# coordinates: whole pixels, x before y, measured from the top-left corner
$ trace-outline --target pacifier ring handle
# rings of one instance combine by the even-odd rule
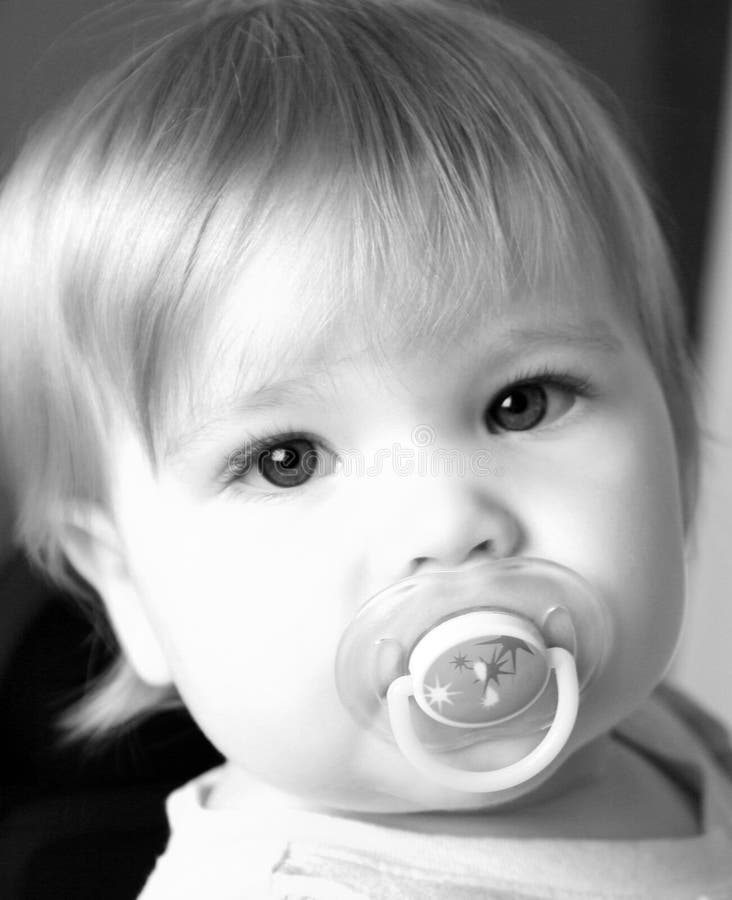
[[[459,791],[474,793],[490,793],[504,790],[520,785],[546,769],[563,749],[574,727],[579,705],[579,688],[575,659],[570,652],[560,647],[550,647],[545,650],[547,664],[555,673],[557,692],[557,702],[554,719],[542,741],[523,758],[512,764],[498,769],[486,771],[470,771],[456,768],[441,761],[426,749],[414,733],[411,717],[410,699],[415,693],[412,675],[403,675],[393,680],[389,686],[386,697],[389,717],[394,738],[401,752],[413,766],[434,782]]]

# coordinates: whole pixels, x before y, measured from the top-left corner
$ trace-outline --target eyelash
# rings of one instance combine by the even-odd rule
[[[508,395],[512,391],[524,387],[535,385],[553,387],[578,397],[591,399],[598,394],[589,376],[581,374],[572,374],[555,368],[550,365],[545,365],[538,368],[519,371],[506,386],[494,394],[488,404],[487,409],[491,408],[499,397]],[[497,433],[501,433],[502,429],[497,429]]]
[[[508,390],[528,384],[537,383],[547,384],[569,390],[580,396],[594,396],[594,391],[590,377],[586,375],[572,374],[555,368],[550,365],[545,365],[537,368],[518,373],[505,388],[498,392],[495,396]]]
[[[226,457],[222,481],[225,486],[241,484],[241,479],[254,468],[259,455],[281,443],[295,439],[310,441],[316,447],[332,452],[320,439],[313,435],[294,428],[283,427],[263,434],[248,441],[235,451]],[[485,409],[489,409],[501,395],[507,395],[513,390],[533,385],[549,386],[568,392],[577,397],[590,398],[597,394],[588,376],[570,374],[547,365],[540,368],[518,372],[505,387],[493,394]],[[262,491],[261,495],[265,497],[288,493],[294,488],[285,489],[273,487],[271,492]],[[235,467],[233,459],[239,460]],[[500,428],[496,433],[503,433]]]

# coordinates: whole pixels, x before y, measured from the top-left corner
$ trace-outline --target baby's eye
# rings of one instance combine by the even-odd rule
[[[546,379],[544,380],[513,384],[499,393],[490,405],[486,413],[485,420],[490,431],[523,431],[535,428],[541,424],[548,424],[568,412],[576,401],[577,396],[583,392],[583,386],[574,379]]]
[[[270,448],[260,453],[256,461],[258,471],[265,480],[278,487],[293,487],[302,484],[311,478],[317,469],[318,457],[317,451],[309,440],[294,438]]]
[[[239,451],[228,459],[229,474],[232,480],[255,483],[259,478],[263,479],[270,485],[280,488],[293,488],[303,484],[324,468],[319,449],[313,441],[304,437],[291,436],[260,442]]]

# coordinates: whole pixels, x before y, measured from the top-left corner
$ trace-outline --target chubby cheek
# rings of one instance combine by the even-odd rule
[[[141,527],[147,529],[149,540],[138,530],[138,555],[154,545],[156,559],[141,560],[140,578],[149,613],[163,646],[181,695],[200,726],[228,759],[241,762],[254,774],[314,782],[331,774],[335,756],[348,756],[354,729],[336,694],[333,668],[337,644],[353,610],[344,529],[312,507],[300,513],[296,504],[260,503],[249,507],[239,498],[191,503],[169,491]]]
[[[588,433],[536,492],[535,515],[539,517],[537,555],[547,556],[576,570],[599,590],[612,620],[610,651],[604,671],[588,696],[583,719],[586,728],[595,735],[609,728],[636,707],[664,675],[676,647],[683,619],[685,583],[683,546],[684,540],[678,468],[671,428],[659,397],[659,402],[638,403],[637,415],[606,421],[596,434]]]

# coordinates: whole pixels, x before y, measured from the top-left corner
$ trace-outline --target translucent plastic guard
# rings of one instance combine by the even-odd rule
[[[385,700],[389,685],[398,677],[420,671],[415,683],[414,730],[426,747],[438,750],[452,749],[494,737],[523,735],[546,729],[551,725],[557,705],[556,681],[547,668],[541,647],[562,647],[574,656],[580,692],[585,692],[605,658],[610,641],[610,621],[602,602],[583,579],[568,569],[541,559],[512,558],[460,570],[421,574],[405,579],[376,595],[362,607],[344,633],[336,657],[336,683],[343,704],[360,724],[376,731],[388,740],[393,740]],[[531,640],[515,642],[507,628],[491,634],[461,632],[438,654],[421,665],[429,633],[459,616],[461,623],[470,623],[469,612],[483,610],[507,613],[506,622],[518,616]],[[434,689],[447,691],[448,702],[441,705]]]

